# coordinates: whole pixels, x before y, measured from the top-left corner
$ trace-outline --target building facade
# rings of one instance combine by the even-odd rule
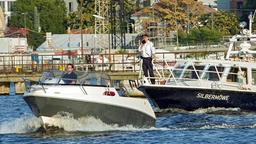
[[[16,0],[0,0],[0,7],[1,7],[4,14],[6,26],[8,23],[8,19],[11,15],[11,10],[14,5]]]
[[[242,16],[243,12],[243,10],[242,10],[244,5],[246,4],[247,0],[218,0],[217,3],[218,10],[229,11],[235,12],[237,16],[240,16],[238,17]]]
[[[76,11],[77,11],[78,5],[78,4],[77,0],[64,0],[64,1],[66,4],[67,12],[70,13]]]
[[[217,0],[198,0],[198,1],[203,3],[203,5],[208,6],[213,8],[217,8]]]

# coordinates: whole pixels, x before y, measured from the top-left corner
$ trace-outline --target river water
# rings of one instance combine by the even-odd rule
[[[124,144],[137,143],[154,143],[193,144],[204,143],[217,144],[252,143],[256,143],[256,113],[250,113],[242,112],[238,109],[225,109],[217,108],[201,109],[190,112],[179,110],[172,110],[158,114],[156,126],[148,129],[139,129],[131,126],[119,127],[115,125],[107,125],[96,119],[92,118],[84,118],[77,120],[70,118],[64,118],[60,121],[60,125],[63,126],[64,130],[60,131],[43,132],[39,130],[40,124],[40,120],[32,115],[32,113],[22,98],[22,96],[0,96],[0,143],[48,143],[73,143],[77,144],[82,143],[120,143]]]

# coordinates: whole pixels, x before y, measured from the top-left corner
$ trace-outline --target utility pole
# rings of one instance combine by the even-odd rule
[[[176,24],[176,43],[177,49],[179,47],[179,43],[178,34],[178,25],[176,11],[177,13],[177,3],[178,5],[177,0],[175,0],[175,16],[176,22],[175,20]]]
[[[38,31],[39,33],[41,31],[40,24],[40,18],[37,7],[34,7],[34,29]]]
[[[26,30],[26,17],[27,13],[25,12],[21,14],[24,15],[24,27]]]
[[[190,10],[188,6],[187,7],[187,15],[188,19],[187,24],[187,32],[189,35],[190,29]]]
[[[25,35],[26,38],[27,36],[27,27],[26,20],[27,12],[25,12],[21,14],[24,15],[24,28],[26,32]]]
[[[214,22],[213,18],[214,16],[212,11],[211,14],[211,28],[213,31]]]
[[[83,20],[82,14],[83,12],[82,11],[84,0],[80,0],[80,27],[81,41],[80,45],[81,47],[81,59],[83,62],[84,58],[84,53],[83,50],[84,52],[83,48],[84,50],[83,45],[83,34],[82,30]]]

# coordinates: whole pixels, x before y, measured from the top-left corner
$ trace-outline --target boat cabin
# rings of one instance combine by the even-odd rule
[[[166,82],[167,85],[170,84],[182,85],[187,86],[194,86],[195,84],[199,86],[207,86],[207,84],[211,84],[212,89],[216,84],[221,85],[231,85],[239,87],[242,89],[251,89],[252,85],[256,85],[256,65],[249,65],[248,63],[240,62],[231,62],[219,61],[215,60],[217,61],[206,62],[208,61],[177,61],[176,65],[170,70],[170,74],[168,79]]]

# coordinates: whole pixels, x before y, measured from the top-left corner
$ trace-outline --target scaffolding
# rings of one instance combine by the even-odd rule
[[[124,8],[124,0],[111,0],[110,7],[110,14],[111,32],[111,47],[112,49],[121,48],[125,48],[126,46],[126,36],[125,38],[126,28],[127,24],[125,11]]]
[[[94,14],[95,22],[95,34],[104,34],[109,33],[110,29],[110,24],[108,20],[109,12],[109,10],[110,0],[95,0],[95,16]]]
[[[124,5],[124,0],[95,0],[95,16],[94,14],[95,20],[95,36],[96,38],[96,34],[109,34],[109,47],[112,49],[121,48],[125,48],[126,46],[126,38],[125,34],[127,30],[127,23]]]

